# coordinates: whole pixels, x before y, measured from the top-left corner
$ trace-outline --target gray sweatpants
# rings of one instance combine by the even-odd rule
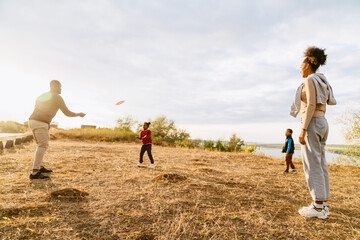
[[[311,195],[314,201],[324,201],[330,198],[330,193],[329,174],[327,162],[325,156],[325,148],[326,142],[328,135],[329,129],[327,121],[324,117],[313,117],[308,127],[306,137],[305,136],[306,145],[301,145],[302,158],[305,176]]]

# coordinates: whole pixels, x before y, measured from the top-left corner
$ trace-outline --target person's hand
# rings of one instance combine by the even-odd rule
[[[82,118],[86,116],[86,114],[82,112],[77,115],[80,116]]]
[[[302,129],[300,134],[299,139],[300,144],[305,145],[306,145],[305,139],[306,131],[305,129]]]

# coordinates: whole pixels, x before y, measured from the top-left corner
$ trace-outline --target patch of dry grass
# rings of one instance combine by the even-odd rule
[[[137,134],[127,130],[119,129],[101,128],[97,129],[89,128],[83,129],[71,129],[65,130],[57,129],[51,130],[51,135],[53,139],[67,139],[76,140],[89,141],[116,142],[135,142]]]
[[[154,146],[153,151],[156,165],[156,169],[138,168],[137,164],[140,145],[136,144],[81,142],[66,140],[52,141],[46,160],[47,166],[54,170],[50,181],[31,181],[27,178],[31,170],[32,160],[35,144],[33,143],[19,147],[12,151],[5,151],[0,157],[1,164],[0,187],[0,239],[165,239],[359,239],[360,231],[360,197],[359,192],[360,168],[330,165],[332,198],[330,202],[331,206],[331,216],[325,220],[303,218],[297,213],[298,209],[311,202],[303,173],[285,175],[281,174],[285,164],[280,160],[240,153],[231,153],[211,152],[198,149],[170,148]],[[51,197],[51,193],[65,189],[76,189],[78,198]],[[297,161],[298,170],[302,168],[301,163]]]

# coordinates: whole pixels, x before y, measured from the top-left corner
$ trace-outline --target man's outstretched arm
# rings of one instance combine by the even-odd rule
[[[64,114],[65,116],[70,117],[84,117],[86,114],[82,112],[78,113],[75,113],[69,110],[66,105],[62,97],[60,96],[58,101],[58,105],[60,109]]]

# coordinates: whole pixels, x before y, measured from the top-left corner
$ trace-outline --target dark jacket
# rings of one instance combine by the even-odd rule
[[[287,137],[285,143],[282,150],[283,153],[294,153],[295,147],[294,142],[292,136],[292,135],[288,136]]]

